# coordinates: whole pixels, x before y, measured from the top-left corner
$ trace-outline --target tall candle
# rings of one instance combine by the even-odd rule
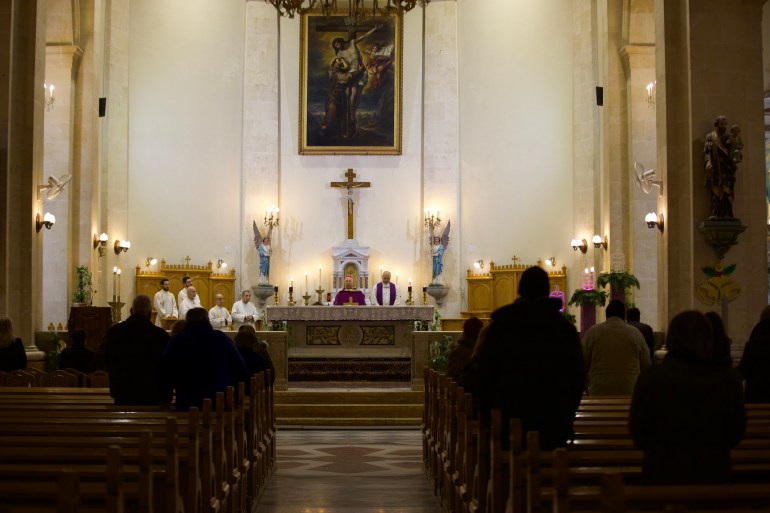
[[[309,273],[305,272],[305,295],[309,294],[308,293],[308,274]]]
[[[322,268],[320,265],[319,268],[318,285],[319,289],[322,288]]]
[[[397,286],[398,284],[399,274],[397,273],[396,272],[396,277],[395,282]]]
[[[293,277],[290,277],[290,286],[293,287]]]
[[[117,281],[116,283],[117,277],[117,268],[115,265],[113,268],[113,302],[117,301],[116,300],[117,286]]]
[[[121,274],[121,270],[119,267],[117,270],[117,301],[120,302],[120,288]]]

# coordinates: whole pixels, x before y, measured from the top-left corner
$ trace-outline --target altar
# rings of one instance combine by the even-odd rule
[[[411,358],[411,335],[414,328],[414,321],[432,322],[434,318],[434,306],[428,306],[324,306],[302,307],[266,306],[266,322],[286,321],[288,337],[288,358]]]

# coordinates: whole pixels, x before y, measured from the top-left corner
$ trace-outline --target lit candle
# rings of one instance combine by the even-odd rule
[[[396,273],[396,278],[395,282],[397,286],[398,285],[399,275],[400,274]]]
[[[408,287],[408,292],[411,293],[412,291],[412,287],[410,284]]]
[[[411,276],[408,280],[408,284],[411,288],[412,284],[412,281]]]
[[[382,266],[379,268],[380,276],[382,279],[383,272],[383,268]]]
[[[322,268],[320,265],[319,268],[318,285],[318,286],[320,290],[322,283]]]
[[[290,287],[294,288],[293,287],[293,277],[290,277]]]
[[[275,286],[274,287],[274,293],[277,294],[279,289],[277,285]]]
[[[120,302],[120,288],[121,274],[121,270],[119,267],[117,270],[117,301]]]
[[[424,286],[422,288],[423,293],[427,292],[427,288],[428,287]]]
[[[305,272],[305,295],[309,294],[308,293],[308,274],[309,273]]]
[[[116,300],[117,284],[117,268],[115,265],[113,268],[113,302],[117,301]]]

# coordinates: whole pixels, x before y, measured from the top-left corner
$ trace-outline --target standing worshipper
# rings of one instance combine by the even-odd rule
[[[397,295],[396,285],[391,282],[391,275],[390,271],[383,271],[381,278],[381,282],[375,286],[371,293],[371,299],[370,303],[373,305],[394,305],[396,301]]]
[[[177,307],[177,303],[173,295],[169,290],[170,286],[168,279],[164,278],[160,280],[161,290],[156,293],[154,297],[154,305],[156,312],[155,325],[161,327],[162,327],[162,319],[177,319],[179,316]]]
[[[238,331],[242,325],[249,325],[256,328],[255,324],[259,316],[256,306],[250,301],[253,293],[247,289],[242,291],[241,299],[233,304],[232,311],[232,322],[234,331]]]
[[[518,290],[519,297],[516,301],[493,312],[490,323],[478,341],[475,354],[468,366],[468,375],[473,384],[472,389],[474,404],[478,406],[483,421],[489,423],[490,409],[499,408],[503,416],[503,443],[507,445],[509,418],[521,418],[524,433],[539,430],[543,449],[565,446],[572,437],[574,418],[582,396],[585,376],[579,336],[574,326],[560,314],[560,301],[548,297],[550,288],[547,273],[539,267],[531,267],[522,273]]]
[[[59,363],[59,369],[66,369],[71,368],[79,371],[85,374],[89,374],[95,370],[95,351],[86,346],[87,332],[82,329],[75,329],[72,334],[72,341],[70,346],[64,349],[61,353]]]
[[[654,332],[651,326],[645,323],[641,322],[641,313],[639,309],[634,307],[627,310],[626,316],[627,324],[639,330],[643,336],[646,344],[650,352],[650,358],[652,359],[654,354],[655,346]]]
[[[232,316],[224,306],[224,298],[222,294],[216,294],[215,299],[216,305],[209,310],[209,317],[212,327],[220,331],[225,331],[226,327],[232,324]]]
[[[685,311],[674,317],[668,328],[666,342],[668,353],[662,362],[643,371],[636,382],[629,414],[629,428],[635,445],[644,451],[642,481],[648,484],[700,484],[729,482],[731,473],[730,450],[739,443],[746,429],[746,414],[743,403],[740,379],[735,371],[728,367],[715,365],[713,332],[707,318],[698,311]]]
[[[171,339],[161,361],[162,375],[167,384],[174,389],[176,398],[175,405],[177,411],[187,411],[192,407],[201,407],[204,398],[215,400],[217,392],[224,392],[228,386],[236,387],[239,382],[248,382],[246,364],[232,341],[226,334],[213,329],[209,321],[208,312],[203,308],[192,308],[186,316],[186,329]]]
[[[152,307],[149,297],[145,295],[139,295],[133,301],[130,311],[130,316],[123,322],[114,325],[109,329],[102,342],[105,365],[110,377],[110,393],[116,405],[142,405],[155,406],[170,402],[171,390],[163,386],[160,377],[160,359],[168,344],[169,336],[167,332],[150,321]]]
[[[625,305],[620,300],[611,300],[606,309],[606,321],[595,325],[586,332],[583,339],[583,351],[588,378],[588,395],[631,395],[639,373],[651,364],[649,350],[640,331],[625,322]]]
[[[14,336],[13,329],[13,324],[10,318],[6,317],[0,317],[0,371],[7,372],[26,369],[27,363],[26,352],[22,340]]]

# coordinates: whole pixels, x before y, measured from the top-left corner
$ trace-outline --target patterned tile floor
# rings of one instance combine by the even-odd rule
[[[347,429],[293,429],[283,428],[277,433],[277,462],[276,469],[255,509],[255,513],[441,513],[441,507],[432,490],[432,485],[423,470],[421,450],[421,437],[419,429],[373,429],[369,430]]]

